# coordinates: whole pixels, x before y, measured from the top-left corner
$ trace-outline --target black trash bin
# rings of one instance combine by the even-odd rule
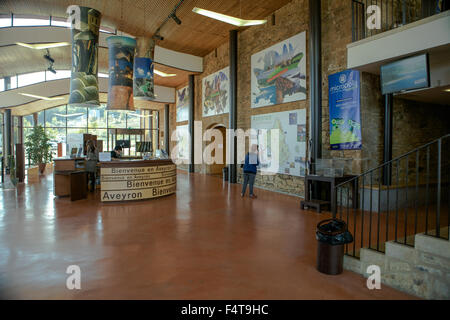
[[[317,253],[317,269],[319,272],[331,275],[336,275],[342,273],[343,267],[344,245],[353,241],[353,237],[347,229],[347,226],[345,222],[334,218],[321,221],[317,226],[316,231],[316,239],[318,240]]]
[[[224,167],[223,168],[223,181],[228,181],[228,167],[226,166]]]

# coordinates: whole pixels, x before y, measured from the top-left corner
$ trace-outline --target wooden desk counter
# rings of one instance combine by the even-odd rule
[[[130,201],[156,198],[172,194],[176,192],[176,165],[170,160],[113,160],[115,161],[100,162],[101,202],[122,201]]]

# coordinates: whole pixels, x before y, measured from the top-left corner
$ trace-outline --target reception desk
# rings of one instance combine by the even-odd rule
[[[176,192],[176,165],[170,160],[118,160],[114,161],[100,162],[101,202],[126,201],[132,201],[156,198],[172,194]]]

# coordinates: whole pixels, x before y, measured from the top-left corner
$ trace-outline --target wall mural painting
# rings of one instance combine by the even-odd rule
[[[202,82],[202,103],[203,115],[204,117],[227,113],[229,112],[230,101],[229,94],[230,83],[229,82],[229,66],[204,78]]]
[[[86,7],[79,7],[80,19],[79,28],[72,26],[71,34],[72,38],[72,62],[69,104],[90,105],[99,105],[99,94],[97,73],[98,69],[98,50],[99,30],[101,17],[101,13],[94,9]]]
[[[306,33],[302,32],[251,56],[251,107],[254,108],[307,99],[306,98]]]
[[[136,46],[136,40],[130,37],[118,36],[112,36],[107,38],[109,53],[109,84],[107,108],[109,110],[134,110],[133,93],[133,74],[134,54]]]
[[[187,86],[185,87],[177,90],[176,93],[176,121],[178,122],[187,121],[189,117],[189,87]]]

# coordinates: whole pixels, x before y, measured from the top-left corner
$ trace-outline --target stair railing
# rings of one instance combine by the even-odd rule
[[[391,160],[354,177],[336,186],[332,216],[346,221],[349,230],[353,235],[355,240],[352,244],[346,245],[345,253],[354,257],[358,257],[359,248],[370,248],[381,252],[385,252],[384,243],[391,240],[410,246],[414,246],[414,235],[422,232],[433,237],[449,239],[450,181],[450,133]],[[350,188],[355,188],[355,200],[351,196]],[[353,201],[358,202],[354,207]]]

